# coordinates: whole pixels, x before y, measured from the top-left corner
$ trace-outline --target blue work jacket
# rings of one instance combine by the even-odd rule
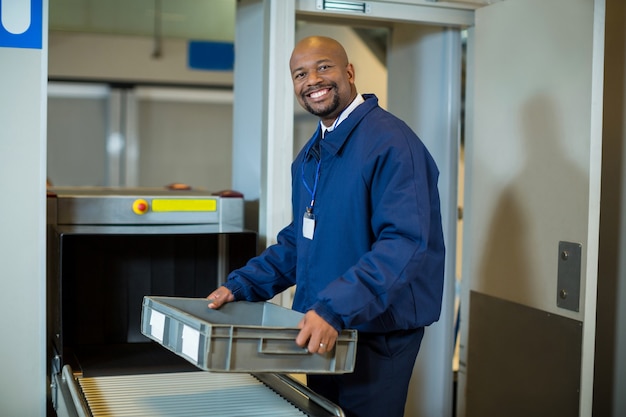
[[[379,106],[375,95],[363,95],[365,101],[321,141],[321,158],[319,163],[309,150],[320,133],[320,128],[298,155],[291,166],[293,221],[278,234],[277,243],[269,247],[260,255],[229,275],[226,285],[238,300],[256,301],[269,299],[292,285],[296,285],[293,309],[303,312],[313,309],[336,329],[349,328],[367,332],[386,332],[426,326],[439,319],[442,299],[445,254],[437,183],[438,169],[430,154],[415,133],[402,121]],[[313,200],[314,231],[312,239],[305,237],[303,231],[303,219]]]

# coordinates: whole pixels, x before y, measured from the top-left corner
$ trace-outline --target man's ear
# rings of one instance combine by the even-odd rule
[[[349,80],[351,84],[355,84],[355,71],[352,63],[349,63],[346,68]]]

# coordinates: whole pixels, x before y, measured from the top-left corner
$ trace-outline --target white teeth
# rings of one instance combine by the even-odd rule
[[[323,91],[318,91],[310,94],[310,97],[313,98],[317,98],[322,96],[326,94],[326,90],[321,90]]]

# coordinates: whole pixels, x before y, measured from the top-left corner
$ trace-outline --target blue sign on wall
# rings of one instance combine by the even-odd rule
[[[42,49],[42,31],[43,19],[42,21],[43,7],[42,0],[0,0],[0,47]]]
[[[189,68],[199,70],[228,71],[232,71],[234,67],[234,44],[225,42],[198,41],[192,40],[188,42],[188,64]]]

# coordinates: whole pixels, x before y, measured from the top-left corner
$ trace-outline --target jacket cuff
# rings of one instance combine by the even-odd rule
[[[246,295],[243,287],[239,282],[232,280],[228,280],[222,285],[225,287],[229,289],[233,295],[236,301],[246,300]]]
[[[344,326],[343,322],[340,317],[333,312],[328,306],[318,301],[312,306],[311,310],[313,310],[321,317],[333,327],[339,334],[343,330]]]

